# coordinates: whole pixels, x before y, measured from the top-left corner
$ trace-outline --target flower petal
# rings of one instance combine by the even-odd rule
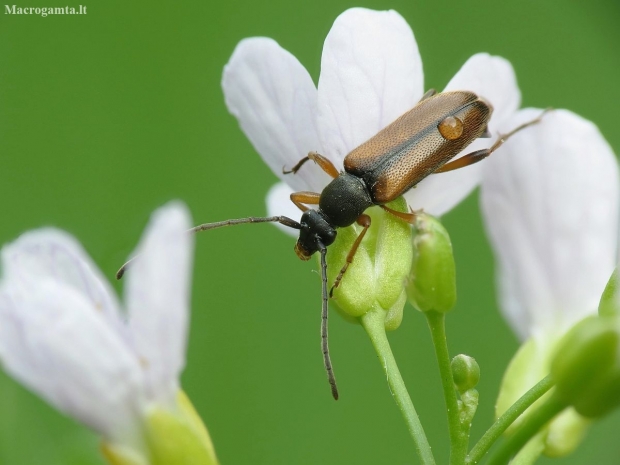
[[[38,280],[49,279],[61,284],[67,285],[86,297],[90,302],[90,308],[96,309],[104,315],[110,325],[127,339],[126,329],[120,318],[119,304],[115,294],[105,278],[80,244],[71,236],[63,231],[50,228],[45,228],[25,233],[15,241],[2,249],[3,278],[19,281],[22,285],[30,285]]]
[[[470,57],[448,84],[444,91],[467,90],[474,92],[492,104],[494,110],[489,128],[491,132],[497,131],[501,124],[513,115],[520,105],[521,97],[513,67],[508,60],[498,56],[494,56],[484,53],[480,53]]]
[[[266,38],[249,38],[239,43],[224,70],[222,84],[228,109],[238,120],[242,129],[257,151],[277,176],[297,190],[311,190],[320,191],[329,178],[317,167],[306,166],[295,175],[282,175],[283,167],[291,168],[311,151],[322,152],[316,125],[317,101],[317,91],[308,73],[295,57],[278,45],[274,40]]]
[[[434,216],[440,216],[452,209],[466,197],[479,183],[481,178],[482,168],[481,164],[479,163],[458,170],[435,174],[431,175],[426,178],[415,187],[404,194],[406,200],[409,205],[414,211],[421,209]]]
[[[184,367],[189,310],[191,270],[194,237],[186,231],[192,226],[189,212],[184,204],[173,202],[155,212],[135,252],[135,258],[127,272],[126,292],[125,296],[129,317],[129,325],[133,334],[137,353],[145,370],[150,395],[152,399],[174,405],[181,371]]]
[[[498,129],[519,107],[521,98],[514,71],[510,63],[501,57],[481,53],[473,56],[466,62],[448,84],[445,91],[466,90],[472,91],[483,97],[493,105],[494,110],[489,129],[495,137],[488,139],[478,139],[471,144],[459,155],[455,159],[465,154],[489,147],[497,139]],[[440,216],[450,210],[469,194],[480,182],[483,162],[466,168],[430,176],[418,184],[418,186],[404,195],[413,210],[422,209],[436,216]]]
[[[482,206],[487,230],[494,248],[498,265],[497,274],[502,311],[521,338],[551,330],[562,331],[585,316],[595,312],[600,296],[615,265],[618,230],[619,187],[617,162],[610,147],[592,123],[568,111],[556,110],[544,117],[542,122],[519,133],[486,163],[482,188]],[[509,127],[514,127],[539,115],[541,110],[528,109],[519,112]]]
[[[268,216],[286,216],[299,222],[302,212],[290,201],[290,195],[294,192],[286,183],[277,183],[270,188],[267,195],[266,200]],[[282,231],[293,237],[299,237],[299,231],[285,226],[278,223],[273,223]]]
[[[321,73],[318,86],[319,120],[320,135],[325,151],[324,155],[340,167],[346,154],[413,107],[423,94],[423,76],[422,65],[417,45],[410,27],[396,11],[374,11],[361,8],[354,8],[346,11],[337,18],[325,41],[321,64]]]
[[[133,352],[121,338],[109,325],[87,295],[70,285],[48,277],[32,276],[28,282],[8,279],[4,281],[0,293],[0,358],[6,371],[44,398],[58,409],[72,416],[112,440],[131,441],[131,436],[139,432],[139,418],[143,398],[141,369]]]

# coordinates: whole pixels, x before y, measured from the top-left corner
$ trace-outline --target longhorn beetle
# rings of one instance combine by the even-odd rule
[[[493,110],[490,104],[471,91],[455,91],[436,94],[431,88],[422,98],[419,103],[371,138],[350,152],[344,159],[344,171],[340,172],[328,159],[315,152],[311,152],[288,171],[283,169],[283,174],[295,174],[307,161],[312,160],[334,179],[320,193],[298,192],[291,194],[290,199],[303,213],[299,222],[284,216],[251,217],[204,224],[192,228],[189,232],[198,232],[237,224],[275,222],[300,231],[294,250],[300,259],[307,260],[316,252],[320,252],[322,287],[321,340],[324,363],[334,400],[339,398],[328,347],[328,297],[340,283],[371,223],[371,218],[363,212],[375,204],[406,222],[413,223],[416,214],[396,211],[384,205],[408,191],[430,174],[450,171],[473,164],[489,156],[511,136],[528,126],[539,122],[542,115],[502,136],[489,148],[469,153],[454,161],[449,161],[477,138],[490,136],[487,127]],[[335,241],[337,228],[349,226],[356,222],[363,228],[349,251],[346,260],[328,294],[326,257],[327,247]],[[117,279],[121,278],[130,261],[117,272]],[[306,205],[319,205],[317,210],[311,209]]]

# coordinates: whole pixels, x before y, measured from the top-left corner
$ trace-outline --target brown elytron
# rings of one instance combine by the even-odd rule
[[[345,171],[363,179],[368,187],[374,204],[383,204],[395,199],[417,184],[426,177],[434,172],[484,133],[492,112],[490,105],[471,92],[458,91],[441,93],[425,99],[367,141],[349,153],[344,160]],[[443,136],[438,126],[449,117],[455,118],[462,123],[461,136],[451,139]]]

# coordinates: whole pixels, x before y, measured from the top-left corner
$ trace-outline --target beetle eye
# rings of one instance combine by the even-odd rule
[[[448,116],[439,123],[438,128],[439,132],[445,139],[449,140],[453,140],[458,138],[462,135],[463,131],[463,124],[461,120],[453,116]]]

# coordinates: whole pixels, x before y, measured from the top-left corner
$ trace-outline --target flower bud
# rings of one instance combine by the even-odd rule
[[[558,343],[557,335],[547,334],[542,337],[534,337],[527,340],[520,348],[511,361],[503,377],[498,398],[496,402],[496,417],[498,418],[507,410],[525,393],[548,374],[552,356]],[[568,455],[574,451],[582,441],[590,422],[570,408],[561,413],[547,425],[544,443],[544,455],[551,457],[560,457]],[[513,434],[522,422],[525,416],[523,415],[506,430],[507,435]],[[542,399],[538,400],[526,412],[536,409]]]
[[[454,383],[458,391],[461,393],[468,391],[476,387],[480,379],[480,369],[478,364],[474,358],[463,354],[459,354],[452,359],[451,365]]]
[[[103,456],[110,465],[150,465],[148,458],[145,454],[125,445],[117,444],[112,444],[104,441],[101,446],[101,451]]]
[[[544,456],[555,458],[563,457],[572,454],[583,441],[590,425],[593,420],[586,419],[577,413],[572,407],[563,411],[552,420],[547,430],[544,443],[545,447],[544,452]]]
[[[451,242],[448,233],[438,219],[421,212],[416,215],[414,227],[414,255],[409,284],[407,291],[410,302],[420,311],[427,311],[448,312],[454,307],[456,300],[456,274]]]
[[[205,427],[185,393],[180,391],[177,398],[177,404],[174,412],[160,406],[152,405],[146,415],[143,433],[144,450],[132,449],[122,445],[104,442],[102,446],[103,455],[111,465],[218,465],[211,439]]]
[[[561,340],[551,364],[551,373],[556,383],[556,392],[564,400],[575,408],[577,412],[586,417],[596,417],[604,415],[620,404],[620,317],[590,317],[575,325]]]
[[[400,323],[405,302],[405,284],[411,267],[412,257],[412,231],[409,224],[378,207],[373,207],[364,212],[371,217],[372,223],[359,247],[340,284],[333,292],[333,301],[341,313],[349,320],[363,315],[374,308],[382,308],[386,313],[386,329],[396,329]],[[332,285],[346,262],[346,258],[362,228],[355,223],[353,226],[339,229],[336,240],[329,248],[327,253],[328,271],[328,283]],[[407,213],[407,204],[402,197],[388,204],[390,208]]]

